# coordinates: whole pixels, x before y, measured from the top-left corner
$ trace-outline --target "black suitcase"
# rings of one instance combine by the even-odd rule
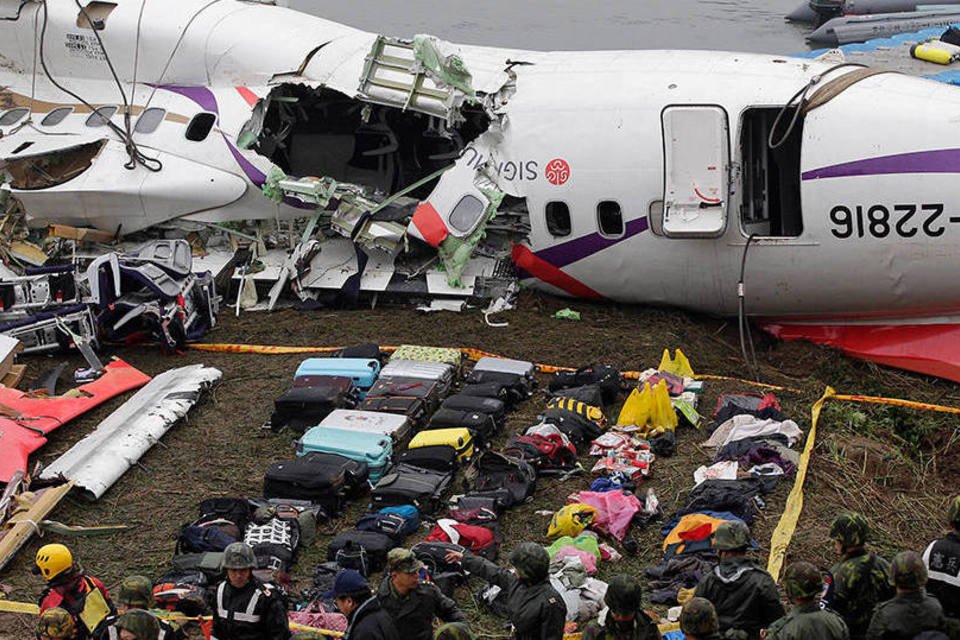
[[[351,377],[340,376],[312,375],[305,375],[294,378],[293,387],[328,387],[339,390],[346,395],[355,397],[356,389]]]
[[[334,386],[321,386],[317,387],[294,387],[288,390],[274,401],[274,410],[270,420],[270,429],[277,430],[286,427],[301,433],[318,424],[334,410],[346,408],[352,404],[349,396]]]
[[[397,464],[386,473],[371,491],[372,505],[377,509],[388,506],[412,504],[425,514],[434,514],[443,507],[443,494],[447,489],[452,479],[452,474],[432,470],[407,464]]]
[[[327,560],[336,562],[342,568],[353,568],[365,576],[385,568],[388,552],[397,545],[390,536],[375,532],[351,530],[336,535],[329,543],[327,553]]]
[[[441,405],[441,409],[450,409],[467,411],[487,414],[493,417],[493,418],[499,430],[506,422],[506,410],[504,402],[498,399],[475,396],[458,394],[448,397]]]
[[[469,429],[473,434],[479,446],[487,446],[500,430],[493,417],[488,414],[463,410],[440,408],[431,418],[426,429],[434,429],[456,427],[463,427]]]
[[[273,498],[308,500],[323,507],[327,514],[332,516],[338,512],[346,495],[356,492],[366,486],[368,471],[367,465],[336,454],[317,452],[311,452],[299,458],[274,462],[268,468],[264,477],[264,497],[268,499]]]
[[[399,455],[397,461],[401,464],[407,464],[444,473],[452,473],[456,471],[458,460],[458,454],[454,446],[442,445],[415,448],[406,450]]]
[[[513,395],[509,393],[509,387],[503,383],[497,382],[488,382],[486,383],[480,383],[468,384],[460,390],[459,395],[470,396],[475,396],[489,398],[493,398],[504,402],[507,407],[512,407],[511,402],[513,399]]]
[[[376,397],[415,397],[423,400],[428,414],[433,412],[440,403],[440,382],[433,380],[396,376],[381,376],[374,384],[367,394],[367,398]]]
[[[394,396],[380,396],[372,397],[368,396],[359,406],[359,410],[373,411],[397,414],[406,416],[415,430],[427,418],[427,406],[424,399],[416,397]]]
[[[597,385],[592,384],[575,387],[562,388],[555,391],[551,394],[554,397],[570,398],[589,405],[603,408],[605,405],[601,388]]]
[[[535,381],[519,374],[514,374],[505,372],[481,371],[474,370],[468,376],[465,381],[466,384],[472,384],[499,383],[504,385],[508,389],[507,393],[510,395],[509,404],[515,404],[525,400],[532,396]]]

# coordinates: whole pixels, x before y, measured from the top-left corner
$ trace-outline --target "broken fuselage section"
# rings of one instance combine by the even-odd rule
[[[479,85],[449,44],[424,35],[408,41],[380,36],[375,39],[355,89],[307,81],[306,74],[283,78],[256,106],[237,139],[239,145],[265,156],[280,170],[269,175],[263,191],[277,202],[291,199],[317,207],[317,235],[296,249],[289,264],[293,291],[302,298],[315,297],[310,290],[333,289],[354,295],[361,290],[430,296],[501,297],[517,289],[510,256],[511,244],[525,240],[530,230],[525,200],[502,189],[495,170],[496,144],[506,123],[502,108],[513,91],[515,75],[507,68],[480,80]],[[303,66],[321,64],[323,47],[313,52]]]

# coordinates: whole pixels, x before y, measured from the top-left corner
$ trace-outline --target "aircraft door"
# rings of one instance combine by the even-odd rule
[[[709,238],[721,236],[726,226],[728,195],[729,142],[727,113],[722,107],[714,105],[679,105],[666,107],[662,113],[664,160],[663,234],[672,238]]]

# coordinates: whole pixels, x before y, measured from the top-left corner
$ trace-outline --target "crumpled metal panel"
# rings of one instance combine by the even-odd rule
[[[41,479],[53,479],[61,477],[71,480],[92,499],[98,499],[196,403],[202,391],[221,378],[222,374],[220,370],[202,365],[192,365],[169,370],[157,376],[108,417],[91,433],[78,442],[42,472]]]

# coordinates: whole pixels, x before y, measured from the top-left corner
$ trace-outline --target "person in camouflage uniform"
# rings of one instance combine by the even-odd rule
[[[551,585],[549,579],[550,556],[543,547],[533,542],[526,542],[521,544],[510,553],[510,563],[515,571],[503,568],[483,558],[467,552],[463,553],[451,551],[445,556],[448,563],[461,563],[464,569],[471,574],[482,578],[504,590],[506,595],[506,604],[516,640],[562,640],[566,616],[566,606],[562,598]]]
[[[761,630],[785,614],[774,580],[758,563],[746,555],[751,543],[749,528],[740,520],[722,522],[713,535],[713,546],[718,552],[720,562],[713,571],[703,576],[693,595],[709,600],[715,606],[721,632],[736,630],[744,632],[747,638],[754,640],[759,638]]]
[[[455,622],[442,625],[437,629],[433,640],[476,640],[477,636],[472,631],[468,624],[464,622]]]
[[[639,580],[634,576],[623,574],[617,574],[609,581],[604,600],[607,607],[600,615],[598,620],[590,623],[585,629],[581,640],[657,640],[661,637],[657,625],[641,607],[642,589]]]
[[[719,627],[717,614],[711,602],[705,598],[693,597],[683,605],[680,616],[680,627],[687,640],[720,640]]]
[[[119,636],[120,640],[157,640],[159,635],[160,629],[157,619],[145,610],[133,609],[122,614],[118,619],[116,625],[120,632]]]
[[[865,517],[858,513],[846,512],[840,514],[834,521],[830,530],[830,538],[834,540],[837,553],[842,555],[842,560],[831,568],[827,591],[823,599],[824,604],[839,614],[847,624],[852,640],[863,640],[873,611],[878,603],[893,597],[894,590],[890,577],[889,563],[878,555],[864,549],[869,532],[869,525]]]
[[[98,640],[116,640],[120,637],[117,622],[124,611],[140,609],[150,609],[154,603],[152,582],[146,576],[133,575],[125,578],[121,584],[116,601],[119,614],[106,617],[103,627],[98,636]],[[158,619],[160,630],[158,640],[183,640],[185,636],[183,630],[169,622]]]
[[[59,607],[53,607],[42,612],[39,616],[37,628],[37,638],[40,640],[73,640],[76,636],[76,627],[73,618],[67,610]]]
[[[433,622],[436,617],[445,622],[465,622],[466,618],[452,599],[444,595],[434,584],[420,581],[419,571],[424,565],[409,549],[395,548],[388,553],[388,572],[377,592],[381,607],[389,615],[397,629],[402,630],[405,640],[431,640],[433,633]]]
[[[807,562],[796,562],[787,567],[782,581],[788,597],[793,605],[788,615],[776,621],[767,629],[766,640],[804,640],[810,638],[821,640],[849,640],[849,632],[842,618],[830,609],[821,609],[817,599],[823,589],[822,576],[815,566]]]
[[[921,632],[940,632],[946,638],[946,620],[941,606],[937,599],[927,594],[924,588],[927,581],[927,570],[920,555],[913,551],[905,551],[896,555],[891,565],[891,570],[896,589],[896,596],[878,606],[870,622],[866,635],[867,640],[911,640]],[[929,635],[931,639],[937,636]]]

